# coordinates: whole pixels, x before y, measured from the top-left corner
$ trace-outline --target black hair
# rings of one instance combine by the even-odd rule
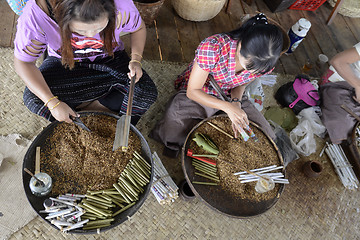
[[[256,73],[265,73],[271,70],[275,65],[281,53],[283,45],[283,33],[279,27],[273,24],[268,23],[266,16],[261,13],[249,19],[237,29],[227,33],[233,40],[238,40],[238,44],[241,43],[240,54],[247,60],[246,67],[247,70],[252,70]]]

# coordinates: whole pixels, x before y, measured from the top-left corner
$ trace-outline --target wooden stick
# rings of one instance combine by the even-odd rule
[[[350,109],[345,105],[342,104],[341,107],[342,108],[355,118],[356,120],[360,122],[360,117],[357,115]]]
[[[40,172],[40,147],[38,147],[40,146],[36,147],[36,151],[35,164],[35,174],[41,173]]]
[[[231,135],[215,125],[209,122],[207,122],[208,124],[217,130],[221,132],[226,135],[232,139],[235,137]]]
[[[330,25],[338,12],[339,11],[342,4],[343,4],[344,0],[337,0],[335,6],[334,5],[333,9],[326,22],[327,25]]]

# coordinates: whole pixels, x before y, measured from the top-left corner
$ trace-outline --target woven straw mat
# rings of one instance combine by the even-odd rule
[[[79,235],[65,234],[55,229],[39,217],[35,218],[24,227],[12,235],[9,239],[52,239],[152,239],[305,239],[355,239],[360,230],[360,191],[349,191],[343,187],[335,172],[329,159],[324,155],[320,158],[319,153],[324,143],[322,143],[315,154],[294,161],[287,166],[287,174],[290,184],[286,186],[277,204],[266,212],[256,217],[243,219],[231,218],[211,209],[199,199],[188,202],[178,198],[173,204],[163,206],[158,203],[154,196],[150,193],[143,205],[133,216],[120,225],[98,235]],[[21,102],[23,84],[13,71],[12,60],[12,51],[8,49],[0,49],[2,91],[1,92],[2,99],[1,108],[1,134],[8,134],[14,132],[20,132],[26,136],[33,137],[39,129],[47,124],[38,117],[28,112]],[[143,66],[158,86],[159,96],[156,102],[143,117],[137,126],[147,140],[151,149],[157,152],[176,183],[180,182],[183,178],[180,157],[176,159],[165,158],[162,154],[162,145],[147,137],[150,130],[161,117],[167,102],[174,92],[173,87],[173,79],[185,68],[186,64],[149,61],[145,61]],[[308,159],[322,161],[324,169],[320,177],[313,179],[306,178],[301,171],[302,166]],[[271,98],[277,86],[294,79],[292,77],[278,75],[278,83],[272,88],[265,88],[266,97]],[[270,101],[266,104],[271,104],[275,101]]]

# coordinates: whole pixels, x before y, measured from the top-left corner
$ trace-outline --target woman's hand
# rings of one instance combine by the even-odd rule
[[[57,120],[61,122],[64,121],[68,123],[72,123],[73,122],[70,118],[70,115],[77,117],[79,117],[79,114],[78,114],[71,109],[66,103],[59,101],[54,101],[54,103],[50,102],[48,105],[50,111],[53,117]]]
[[[234,132],[236,139],[238,136],[238,132],[239,134],[241,130],[240,128],[246,129],[246,126],[249,125],[249,121],[247,115],[241,108],[241,103],[237,102],[232,102],[234,103],[228,103],[228,105],[226,111],[225,111],[232,122],[232,128]]]
[[[140,61],[139,62],[137,61],[130,61],[128,66],[130,71],[128,74],[128,77],[131,79],[136,73],[136,81],[134,82],[138,82],[142,76],[143,74],[143,73]]]
[[[356,102],[359,103],[360,103],[360,87],[355,87],[355,96],[353,97]]]

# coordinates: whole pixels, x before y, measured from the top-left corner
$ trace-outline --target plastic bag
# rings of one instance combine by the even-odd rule
[[[313,107],[311,107],[302,110],[299,114],[298,119],[299,117],[299,122],[297,126],[290,132],[290,139],[293,146],[296,151],[304,156],[308,156],[316,151],[316,143],[315,139],[314,134],[321,138],[323,138],[326,132],[326,128],[322,123],[316,111],[319,110]]]
[[[293,149],[291,142],[287,133],[280,125],[275,122],[271,120],[269,120],[269,122],[276,136],[276,138],[274,141],[276,144],[283,158],[285,168],[291,161],[298,159],[299,157],[298,153]]]
[[[247,95],[249,99],[256,108],[260,111],[264,110],[263,109],[263,103],[265,96],[260,78],[257,78],[247,86],[244,93],[247,94]]]

